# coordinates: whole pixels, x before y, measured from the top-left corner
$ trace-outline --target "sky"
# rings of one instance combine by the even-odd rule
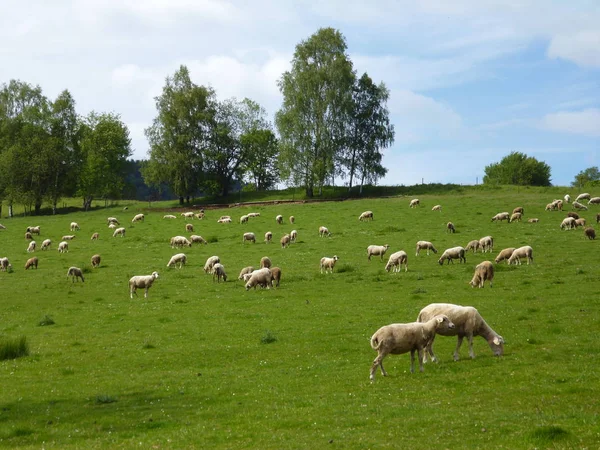
[[[516,150],[550,165],[553,185],[568,186],[580,171],[600,164],[600,0],[374,0],[323,0],[319,1],[251,0],[3,0],[0,18],[0,85],[14,79],[40,86],[44,95],[53,101],[66,88],[75,97],[77,113],[85,116],[91,111],[117,113],[129,128],[134,159],[148,159],[148,144],[143,132],[157,114],[154,98],[161,94],[166,78],[173,75],[182,64],[188,67],[193,83],[213,87],[219,100],[247,97],[263,105],[272,121],[283,100],[276,83],[290,66],[295,47],[323,27],[334,27],[345,36],[348,54],[359,77],[366,71],[375,82],[384,82],[390,91],[388,106],[395,129],[395,144],[384,150],[383,164],[389,171],[379,184],[408,185],[423,183],[481,184],[486,166]]]

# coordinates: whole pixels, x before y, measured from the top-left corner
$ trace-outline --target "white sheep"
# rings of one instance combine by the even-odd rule
[[[249,216],[250,215],[242,215],[240,218],[240,224],[243,224],[248,222]]]
[[[217,282],[221,281],[222,278],[225,283],[227,280],[227,275],[225,271],[225,269],[223,265],[219,263],[215,263],[212,269],[213,279],[214,282],[216,276]]]
[[[521,246],[523,247],[516,248],[508,260],[508,264],[510,265],[514,262],[516,264],[521,265],[521,258],[527,258],[527,264],[533,263],[533,250],[531,246]]]
[[[591,197],[592,196],[588,193],[581,193],[576,197],[575,201],[578,202],[581,200],[589,200]]]
[[[259,285],[268,289],[272,283],[272,271],[268,268],[262,268],[255,271],[251,273],[249,278],[245,285],[246,290],[252,288],[256,289],[256,286]]]
[[[283,249],[289,246],[291,239],[291,238],[289,234],[285,234],[280,240],[280,243]]]
[[[27,227],[26,231],[31,233],[32,234],[40,235],[41,231],[41,227],[39,226],[29,226],[31,227]]]
[[[557,210],[561,210],[562,212],[563,206],[563,201],[559,199],[556,199],[552,201],[553,209]]]
[[[194,228],[193,224],[187,223],[186,225],[185,223],[185,228],[186,232],[192,233],[194,232]]]
[[[199,220],[203,220],[205,218],[205,214],[202,210],[201,212],[195,214],[194,217],[195,217]]]
[[[207,245],[207,241],[201,236],[199,235],[191,235],[190,237],[190,241],[193,243],[197,243]]]
[[[272,267],[271,270],[272,276],[271,287],[278,287],[280,286],[281,274],[281,269],[278,267]]]
[[[276,222],[279,224],[283,224],[283,216],[281,215],[277,215],[276,218]]]
[[[58,252],[60,253],[64,253],[68,252],[68,242],[66,241],[61,241],[58,246]]]
[[[133,223],[140,222],[144,222],[145,218],[145,215],[140,213],[134,216],[131,221]]]
[[[232,223],[232,219],[230,218],[221,218],[216,221],[219,223]]]
[[[452,222],[448,222],[446,227],[448,232],[453,233],[457,232],[456,231],[454,224]]]
[[[124,237],[126,232],[126,229],[123,227],[121,227],[114,230],[113,237],[119,236]]]
[[[502,250],[501,250],[497,257],[495,258],[495,262],[498,263],[505,260],[506,260],[508,264],[508,260],[512,255],[513,251],[514,253],[515,248],[506,248]]]
[[[30,232],[26,232],[25,235],[25,239],[30,240],[34,239],[33,238],[31,233]]]
[[[564,197],[565,204],[566,203],[570,203],[571,199],[570,195],[568,194],[567,193]]]
[[[477,286],[482,289],[486,280],[490,282],[490,287],[492,287],[493,280],[494,276],[494,268],[492,263],[488,261],[484,261],[476,266],[474,274],[472,280],[468,283],[473,287]]]
[[[117,225],[121,225],[120,224],[117,218],[113,217],[108,217],[107,220],[107,225],[111,225],[109,224],[113,223]]]
[[[378,354],[373,363],[370,370],[370,380],[374,381],[376,370],[379,365],[383,376],[388,376],[383,365],[383,359],[389,354],[398,354],[411,353],[411,373],[414,373],[415,352],[418,353],[420,371],[423,372],[423,363],[425,359],[425,352],[433,341],[436,333],[447,332],[455,327],[451,320],[445,315],[438,315],[423,323],[418,322],[406,323],[397,323],[384,326],[378,329],[372,336],[370,340],[370,344],[373,349],[377,350]]]
[[[76,222],[71,222],[70,226],[70,230],[73,231],[79,231],[80,229],[80,227],[78,223]]]
[[[100,266],[101,258],[102,257],[98,254],[96,254],[91,257],[91,264],[93,268],[96,268]]]
[[[117,228],[117,225],[113,223],[110,223],[108,226],[109,229],[113,229],[113,230]]]
[[[574,229],[576,226],[576,219],[572,217],[566,217],[561,223],[560,228],[563,229],[568,229],[566,230]]]
[[[400,272],[404,263],[405,272],[409,271],[408,270],[407,261],[407,253],[402,250],[391,254],[385,267],[385,269],[388,273],[393,267],[393,272]]]
[[[76,235],[66,235],[62,236],[61,240],[72,240],[76,238]]]
[[[99,238],[99,234],[100,233],[96,232],[92,234],[91,239],[92,240],[98,240]]]
[[[250,232],[247,232],[243,234],[243,238],[242,242],[250,241],[253,243],[254,243],[256,242],[256,238],[254,233]]]
[[[0,224],[0,229],[6,229],[6,227],[4,225]]]
[[[522,207],[515,207],[512,212],[512,214],[519,213],[522,215],[524,215],[524,208]]]
[[[36,270],[38,267],[38,263],[39,261],[37,257],[32,257],[27,260],[25,266],[25,270],[27,270],[34,267]]]
[[[501,212],[492,217],[491,221],[493,222],[496,221],[501,221],[505,220],[510,221],[510,216],[508,212]]]
[[[297,230],[292,230],[290,233],[290,241],[295,243],[297,239],[297,234],[298,234]]]
[[[173,267],[173,266],[180,269],[187,263],[187,256],[183,253],[179,253],[174,255],[170,258],[170,259],[167,265],[167,267]]]
[[[418,199],[412,199],[409,204],[409,207],[412,208],[416,207],[420,205],[420,200]]]
[[[494,241],[492,236],[484,236],[486,237],[482,237],[479,241],[481,249],[482,247],[482,252],[485,253],[489,251],[491,254],[493,251],[493,247]]]
[[[42,242],[41,246],[41,250],[45,250],[49,248],[51,245],[52,241],[50,239],[46,239]]]
[[[537,223],[539,222],[539,218],[530,218],[529,220],[528,218],[528,223]]]
[[[440,211],[442,210],[442,206],[438,204],[439,205],[436,205],[432,207],[432,211]]]
[[[326,273],[328,272],[333,273],[333,270],[335,265],[338,260],[339,259],[337,255],[332,256],[334,257],[322,257],[320,261],[320,269],[321,273]]]
[[[252,266],[247,266],[241,270],[239,275],[238,280],[242,280],[246,274],[250,274],[254,271],[254,267]]]
[[[212,273],[212,269],[213,267],[216,263],[220,263],[220,258],[217,256],[212,256],[207,259],[203,269],[205,273]]]
[[[328,228],[324,226],[320,226],[319,229],[319,235],[320,237],[324,237],[326,235],[329,237],[331,237],[331,233],[328,229]]]
[[[360,221],[362,221],[373,220],[374,216],[373,217],[373,212],[369,210],[362,213],[360,215],[358,219]]]
[[[227,215],[222,215],[224,216],[220,216],[219,220],[227,220],[227,219],[231,220],[231,216]]]
[[[163,216],[163,219],[174,219],[178,218],[176,216],[171,214],[168,214]]]
[[[572,204],[573,207],[578,210],[588,210],[587,206],[584,205],[576,201],[575,200]]]
[[[438,261],[439,265],[443,265],[444,260],[448,260],[447,265],[455,259],[459,259],[459,263],[463,262],[466,263],[465,248],[458,246],[451,248],[445,250],[442,255]]]
[[[267,256],[265,256],[261,258],[260,263],[260,268],[271,268],[272,264],[271,259]]]
[[[74,282],[80,278],[82,282],[84,282],[84,278],[82,270],[80,268],[73,266],[71,266],[68,270],[67,275],[67,279],[70,275],[72,282]]]
[[[452,329],[443,329],[438,331],[438,334],[445,336],[457,336],[457,345],[453,355],[456,362],[459,358],[459,351],[463,340],[466,336],[469,347],[469,354],[471,358],[476,358],[473,349],[473,336],[481,336],[487,341],[494,355],[499,356],[503,355],[503,349],[504,339],[493,330],[486,322],[474,307],[440,303],[435,303],[427,306],[421,310],[416,321],[426,323],[432,318],[442,314],[446,315],[456,326]],[[427,351],[431,356],[432,362],[437,360],[434,354],[433,349],[434,339],[428,345]]]
[[[294,224],[295,222],[295,216],[291,215],[289,218],[289,220],[290,224]]]
[[[597,205],[595,204],[600,204],[600,197],[593,197],[588,201],[588,205],[592,204]]]
[[[437,250],[430,241],[418,241],[416,244],[416,256],[418,256],[420,252],[420,250],[425,250],[428,252],[426,253],[429,257],[429,250],[433,251],[434,254],[437,253]]]
[[[27,252],[29,253],[31,252],[35,252],[36,246],[36,241],[32,240],[29,244],[27,248]]]
[[[11,265],[7,257],[3,257],[1,258],[0,259],[0,271],[7,271],[11,269],[12,269],[12,263]]]
[[[250,212],[252,213],[248,213],[247,216],[251,218],[258,217],[260,216],[260,213],[258,212]]]
[[[473,253],[477,253],[477,251],[481,246],[480,241],[478,240],[473,240],[469,242],[465,248],[465,252],[468,252],[469,250],[473,250]]]
[[[584,218],[579,218],[575,220],[575,228],[580,227],[584,227],[586,224],[586,219]]]
[[[269,231],[265,233],[265,238],[264,240],[267,244],[272,242],[272,236],[273,236],[271,231]]]
[[[144,288],[145,292],[144,297],[147,298],[149,289],[153,284],[154,282],[159,276],[158,272],[154,271],[151,275],[146,275],[134,276],[130,278],[129,283],[130,297],[132,300],[134,292],[137,297],[137,288]]]
[[[185,236],[175,236],[170,239],[170,244],[171,248],[179,247],[183,247],[185,246],[190,247],[192,246],[192,242],[188,240]]]
[[[512,214],[509,220],[509,223],[516,222],[514,221],[520,222],[522,219],[522,213],[518,212],[516,212]]]
[[[380,245],[371,245],[367,247],[367,253],[369,262],[371,260],[371,256],[380,256],[381,261],[383,261],[383,257],[387,251],[390,245],[386,244],[382,246]]]
[[[194,217],[194,212],[182,212],[180,215],[185,218],[193,219]]]

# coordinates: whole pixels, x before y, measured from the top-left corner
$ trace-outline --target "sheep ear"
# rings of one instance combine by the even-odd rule
[[[444,320],[444,318],[442,317],[438,317],[437,320],[438,323],[442,323]]]
[[[501,342],[503,342],[503,340],[497,336],[495,338],[494,336],[493,343],[496,345],[500,345]]]

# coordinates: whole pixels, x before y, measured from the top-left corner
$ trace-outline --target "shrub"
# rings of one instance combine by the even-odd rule
[[[272,343],[277,341],[277,338],[270,332],[272,331],[267,330],[263,336],[261,338],[260,342],[263,344],[267,344]]]
[[[50,315],[46,315],[38,322],[38,326],[43,326],[54,325],[55,323],[55,322]]]
[[[19,357],[28,356],[29,354],[29,346],[27,340],[25,336],[21,336],[20,338],[14,339],[6,338],[0,341],[0,361],[19,358]]]

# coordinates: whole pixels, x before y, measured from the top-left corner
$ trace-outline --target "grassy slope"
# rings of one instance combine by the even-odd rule
[[[31,346],[30,357],[0,362],[0,446],[30,448],[112,448],[116,447],[217,448],[427,448],[438,444],[448,448],[592,447],[598,443],[600,383],[598,378],[599,272],[598,241],[585,241],[582,231],[561,232],[558,226],[564,214],[542,210],[558,194],[548,190],[501,190],[481,193],[474,188],[457,195],[421,196],[422,208],[408,209],[408,198],[364,200],[305,205],[279,205],[209,211],[205,222],[194,221],[197,233],[216,242],[186,250],[189,265],[181,271],[164,267],[175,251],[168,246],[169,237],[184,233],[184,220],[163,221],[161,212],[146,209],[147,222],[131,226],[128,222],[138,210],[133,204],[126,213],[119,208],[51,217],[2,219],[8,229],[0,231],[0,256],[9,256],[15,272],[0,274],[3,307],[0,316],[0,337],[27,336]],[[435,342],[440,364],[427,364],[424,373],[409,374],[409,355],[389,356],[385,362],[390,376],[368,383],[369,367],[375,355],[367,340],[381,324],[414,321],[420,308],[433,301],[474,305],[506,342],[504,358],[494,358],[482,338],[475,338],[476,360],[469,360],[465,342],[459,363],[451,361],[455,340],[441,337]],[[504,247],[530,244],[534,249],[534,266],[497,266],[494,288],[472,289],[467,285],[476,264],[492,255],[467,255],[468,264],[439,267],[436,255],[414,257],[415,241],[429,239],[441,250],[490,234],[496,239],[493,257]],[[266,254],[283,270],[281,289],[246,291],[236,277],[242,266],[255,265]],[[270,229],[276,239],[293,227],[274,224],[276,214],[296,215],[299,242],[284,250],[277,245],[242,244],[241,235],[251,230],[261,237]],[[387,274],[379,260],[367,261],[365,248],[370,244],[386,244],[409,253],[409,273]],[[54,241],[51,251],[39,252],[40,269],[23,271],[26,254],[25,226],[42,225],[40,241],[49,236]],[[155,271],[161,273],[148,298],[128,298],[127,281],[131,275]],[[539,216],[541,223],[489,223],[492,214],[524,205],[527,218]],[[201,269],[208,255],[219,254],[231,280],[217,285]],[[59,255],[55,247],[73,219],[83,227],[67,254]],[[127,224],[126,238],[111,238],[104,219],[113,214]],[[222,213],[236,218],[252,210],[263,214],[246,225],[215,223]],[[334,275],[319,275],[318,259],[336,254],[340,257]],[[85,268],[86,282],[73,284],[65,276],[70,264]],[[374,222],[358,223],[357,216],[368,208],[375,212]],[[89,260],[93,253],[102,254],[102,267],[92,271]],[[318,225],[327,225],[334,236],[324,240],[317,236]],[[55,326],[37,326],[45,314],[55,319]],[[445,222],[454,221],[458,234],[445,233]],[[88,240],[94,230],[102,234],[99,242]],[[444,205],[441,213],[429,211],[437,203]],[[269,334],[277,339],[272,343],[261,343]],[[597,211],[582,214],[591,220]]]

